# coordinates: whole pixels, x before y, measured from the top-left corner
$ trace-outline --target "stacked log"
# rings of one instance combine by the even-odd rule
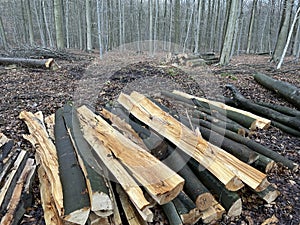
[[[231,85],[225,85],[232,92],[233,96],[233,100],[235,104],[244,109],[253,112],[257,114],[268,118],[271,120],[271,124],[276,127],[287,133],[291,134],[295,136],[300,137],[300,122],[299,111],[294,109],[289,109],[286,107],[282,107],[274,105],[270,106],[269,104],[265,104],[263,103],[257,104],[250,100],[245,98],[236,88],[235,86]],[[297,97],[292,97],[292,99],[296,101]],[[294,91],[295,93],[298,91]]]
[[[135,91],[129,95],[121,94],[118,100],[123,107],[117,110],[117,115],[103,109],[99,116],[85,106],[75,108],[68,104],[46,119],[46,126],[42,114],[23,111],[20,116],[27,124],[30,134],[25,136],[35,147],[42,202],[46,224],[62,224],[67,223],[84,224],[88,221],[92,224],[121,224],[125,221],[129,224],[146,224],[154,219],[153,207],[161,207],[172,224],[194,224],[201,219],[205,224],[220,219],[224,213],[231,217],[240,215],[242,211],[242,203],[238,191],[245,185],[251,188],[260,198],[270,204],[280,194],[268,181],[266,175],[278,157],[261,147],[259,152],[254,151],[257,147],[249,138],[232,131],[212,125],[211,121],[189,118],[180,118],[167,108],[156,103]],[[247,114],[255,125],[268,126],[268,120]],[[186,97],[181,93],[181,97],[198,109],[201,108],[193,96]],[[221,137],[218,132],[222,132],[226,136],[221,146],[216,140]],[[292,169],[296,170],[297,165],[290,161],[283,161]],[[223,110],[221,104],[213,103]],[[203,125],[196,129],[197,123]],[[240,137],[242,144],[236,142]],[[235,111],[226,107],[226,111]],[[21,192],[16,191],[16,197]],[[201,99],[202,103],[208,103]],[[212,112],[209,116],[214,117]]]
[[[195,55],[189,54],[184,54],[172,55],[172,54],[167,56],[167,59],[169,62],[176,63],[182,66],[195,67],[202,67],[208,65],[214,64],[219,62],[219,57],[216,56],[214,52],[209,52],[200,54]]]
[[[23,150],[18,150],[13,148],[13,141],[7,138],[4,134],[0,133],[0,164],[1,168],[0,179],[0,223],[9,225],[10,224],[18,224],[23,216],[26,210],[26,208],[30,206],[32,197],[31,194],[31,187],[36,168],[35,164],[34,159],[30,158],[28,152]]]

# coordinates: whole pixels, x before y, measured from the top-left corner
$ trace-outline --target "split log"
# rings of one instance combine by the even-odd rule
[[[80,107],[77,111],[79,114],[81,124],[85,132],[96,133],[97,139],[102,142],[106,152],[112,157],[109,158],[116,158],[121,161],[137,180],[146,190],[160,205],[170,201],[176,197],[183,187],[184,181],[182,178],[149,153],[144,149],[135,144],[109,125],[105,120],[98,116],[97,116],[85,107]]]
[[[131,225],[146,225],[148,224],[140,215],[135,209],[135,208],[130,201],[121,186],[117,184],[116,186],[116,190],[120,199],[121,204],[126,216],[128,224]],[[153,214],[152,215],[153,217]],[[153,218],[152,219],[153,221]]]
[[[220,146],[220,147],[236,157],[244,162],[248,164],[251,164],[258,160],[259,156],[257,153],[245,146],[236,142],[235,142],[228,138],[223,135],[217,133],[213,131],[213,127],[215,126],[206,121],[198,119],[193,119],[191,120],[195,125],[200,125],[199,129],[203,138],[215,145]]]
[[[87,186],[89,193],[90,199],[91,209],[95,214],[99,216],[106,217],[113,213],[113,203],[109,195],[109,190],[107,186],[107,182],[104,177],[104,173],[103,169],[99,163],[94,156],[92,147],[90,146],[84,138],[82,133],[80,129],[80,123],[77,117],[76,111],[73,107],[69,105],[65,105],[63,109],[63,118],[65,123],[74,148],[77,154],[78,160],[81,167],[85,176]]]
[[[89,216],[89,219],[87,225],[114,225],[109,221],[109,217],[101,217],[92,212],[91,212]]]
[[[253,76],[255,80],[266,88],[275,92],[279,94],[285,98],[299,109],[300,109],[300,89],[293,85],[289,83],[274,79],[268,76],[261,73],[257,73]]]
[[[149,126],[154,130],[164,136],[189,155],[194,158],[207,168],[224,183],[227,188],[233,190],[239,190],[243,185],[233,172],[226,167],[212,152],[219,151],[219,150],[210,145],[204,140],[196,135],[189,129],[170,116],[149,100],[143,96],[133,91],[132,96],[128,96],[124,94],[120,95],[118,100],[130,113]]]
[[[53,142],[55,139],[54,133],[55,119],[55,113],[51,114],[51,115],[46,117],[45,119],[45,123],[49,136],[52,140]]]
[[[295,117],[290,117],[288,116],[271,109],[258,105],[247,99],[232,85],[226,85],[226,88],[230,89],[232,91],[234,99],[235,100],[237,101],[237,104],[248,110],[267,117],[271,119],[293,128],[297,130],[299,130],[300,126],[300,119],[299,119]]]
[[[0,223],[3,224],[7,225],[14,224],[18,224],[23,215],[25,211],[25,209],[20,206],[21,205],[22,197],[22,191],[26,182],[27,178],[34,167],[34,160],[32,159],[28,159],[16,183],[14,187],[14,189],[9,202],[5,210],[5,214],[2,218]],[[22,212],[20,212],[21,208],[22,208]]]
[[[187,195],[183,192],[181,192],[173,201],[173,203],[183,223],[183,224],[192,225],[196,223],[200,220],[202,214],[196,206],[194,202],[190,199],[188,195]]]
[[[10,65],[15,64],[21,66],[28,67],[32,67],[39,68],[50,69],[54,64],[55,66],[54,60],[53,58],[45,59],[39,59],[21,58],[4,58],[0,57],[0,65]]]
[[[11,150],[12,150],[14,144],[13,140],[9,139],[2,133],[0,133],[0,170],[3,163],[4,158],[6,158]]]
[[[61,218],[57,209],[54,200],[53,202],[53,197],[50,189],[51,185],[50,181],[48,180],[48,176],[43,166],[38,167],[38,174],[40,185],[40,193],[42,206],[44,214],[44,219],[46,224],[49,225],[62,225],[64,224]]]
[[[179,215],[173,202],[169,202],[167,203],[163,205],[162,204],[162,208],[164,212],[168,219],[170,225],[183,225],[183,223]]]
[[[47,186],[52,196],[48,198],[52,197],[56,207],[59,216],[64,216],[63,197],[63,193],[62,186],[59,174],[59,166],[57,156],[56,148],[49,136],[46,130],[44,123],[37,117],[29,112],[23,111],[19,115],[20,119],[24,120],[28,128],[30,135],[23,135],[23,137],[29,141],[36,149],[36,160],[41,163],[45,172],[50,185]]]
[[[188,165],[186,165],[188,160],[181,157],[181,155],[174,149],[170,149],[171,147],[169,149],[170,154],[169,155],[163,162],[170,167],[173,171],[177,171],[178,174],[185,179],[184,190],[184,191],[192,200],[200,211],[203,211],[207,209],[211,206],[212,206],[213,198],[212,194],[209,191],[195,175]]]
[[[225,215],[225,209],[216,201],[214,201],[214,205],[210,207],[210,208],[203,212],[202,211],[201,221],[205,224],[212,224],[217,222],[215,221],[221,220],[223,215],[224,213]]]
[[[180,95],[187,98],[197,100],[196,102],[194,101],[195,104],[198,101],[202,102],[200,103],[205,103],[209,105],[209,108],[214,109],[220,112],[224,115],[225,115],[229,118],[234,120],[238,118],[240,122],[245,121],[244,123],[248,121],[248,125],[244,127],[250,128],[251,126],[252,128],[256,127],[261,129],[265,129],[269,127],[271,122],[271,121],[262,117],[261,117],[249,112],[225,105],[224,103],[208,100],[204,98],[201,98],[194,96],[178,91],[174,90],[173,93],[177,95]],[[252,118],[252,123],[251,121]]]
[[[249,186],[256,190],[264,190],[269,184],[267,180],[266,175],[234,157],[225,151],[215,146],[196,135],[188,128],[166,113],[144,96],[133,91],[130,97],[121,93],[119,100],[123,105],[123,106],[144,123],[146,123],[153,129],[160,133],[186,153],[197,160],[201,164],[209,170],[211,170],[212,166],[219,168],[218,171],[223,170],[222,177],[218,172],[210,171],[227,187],[228,187],[226,182],[224,182],[224,178],[229,175],[233,175],[229,181],[234,178],[238,178],[244,181]],[[189,144],[184,142],[188,140]],[[229,174],[225,172],[229,170]],[[233,188],[228,190],[234,190]]]
[[[14,188],[25,166],[28,156],[28,152],[23,150],[18,154],[18,155],[17,159],[16,159],[12,168],[10,172],[6,176],[4,185],[1,187],[0,192],[0,211],[3,212],[5,211],[8,205],[14,190]]]
[[[1,167],[0,180],[0,184],[3,183],[6,176],[9,172],[13,166],[19,154],[19,152],[17,151],[13,152],[11,152],[11,155],[10,153],[6,159],[5,157],[5,162],[2,168]]]
[[[58,109],[55,114],[55,124],[54,131],[57,154],[59,166],[59,173],[63,189],[63,202],[64,212],[63,219],[68,222],[79,224],[85,224],[88,218],[90,210],[90,202],[88,192],[83,190],[87,190],[87,186],[86,184],[84,175],[81,169],[71,140],[64,122],[63,115],[63,109]]]

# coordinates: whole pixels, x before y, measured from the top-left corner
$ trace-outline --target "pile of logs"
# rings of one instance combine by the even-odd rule
[[[0,201],[0,224],[18,224],[22,218],[25,212],[26,208],[31,206],[31,186],[34,176],[36,170],[35,159],[29,158],[29,154],[27,151],[15,149],[13,147],[14,144],[12,140],[8,139],[4,134],[0,133]]]
[[[227,85],[227,87],[232,93],[233,98],[225,101],[226,103],[246,110],[267,118],[271,120],[271,124],[285,132],[297,137],[300,137],[300,112],[296,109],[291,108],[279,105],[262,102],[255,102],[245,98],[237,89],[234,85]],[[295,86],[288,83],[277,80],[275,80],[270,77],[260,73],[254,75],[255,80],[267,88],[281,95],[297,108],[300,109],[300,89]]]
[[[206,52],[208,53],[196,54],[198,55],[192,54],[179,54],[175,55],[169,54],[167,57],[167,61],[173,63],[175,63],[181,66],[196,67],[200,67],[202,66],[214,64],[219,62],[219,57],[216,56],[214,52]]]
[[[23,135],[36,149],[35,157],[40,185],[41,200],[46,224],[87,224],[121,224],[125,221],[129,224],[146,224],[154,220],[154,211],[159,208],[163,210],[171,225],[194,224],[201,219],[204,224],[219,220],[225,212],[230,217],[241,215],[242,209],[242,202],[238,191],[246,185],[256,194],[267,203],[273,202],[279,194],[275,187],[268,182],[266,174],[278,161],[293,170],[297,170],[298,165],[246,137],[254,127],[265,128],[270,125],[270,121],[250,113],[242,114],[243,112],[223,104],[195,97],[175,90],[173,93],[162,93],[169,97],[176,98],[195,110],[195,116],[181,117],[161,104],[136,92],[127,95],[122,93],[118,99],[119,105],[109,110],[104,109],[97,114],[85,106],[77,108],[67,104],[54,114],[44,119],[42,113],[21,112],[20,117],[27,125],[30,135]],[[223,122],[225,112],[232,116],[239,114],[239,119],[247,128],[232,120]],[[26,154],[21,151],[18,155],[23,158],[14,162],[21,164]],[[202,113],[205,104],[215,108]],[[27,179],[20,177],[17,186]],[[3,146],[10,141],[0,139]],[[13,211],[7,210],[3,218],[8,214]],[[0,209],[9,209],[9,204]],[[7,199],[12,201],[11,195],[7,195]],[[24,168],[28,163],[19,170],[24,173]],[[219,108],[218,113],[212,112]],[[226,125],[223,129],[219,124]]]

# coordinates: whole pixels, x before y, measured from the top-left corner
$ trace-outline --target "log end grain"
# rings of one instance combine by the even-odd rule
[[[233,191],[237,191],[244,187],[244,185],[242,181],[237,177],[236,176],[232,178],[225,186],[227,190]]]
[[[239,216],[242,212],[242,201],[239,197],[239,199],[235,201],[227,212],[227,215],[230,217],[234,217]]]
[[[204,193],[200,195],[199,195],[196,200],[195,203],[197,207],[199,210],[203,211],[207,209],[211,206],[212,206],[212,205],[214,198],[211,193]]]
[[[84,208],[74,211],[66,216],[63,217],[63,220],[70,223],[84,225],[88,219],[90,212],[90,208],[88,207]]]

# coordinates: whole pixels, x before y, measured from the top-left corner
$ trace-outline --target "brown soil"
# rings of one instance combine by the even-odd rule
[[[27,133],[26,125],[17,117],[23,109],[35,112],[41,110],[46,117],[53,113],[66,102],[73,101],[77,104],[89,104],[98,109],[112,104],[121,91],[126,92],[136,90],[154,97],[159,97],[159,90],[165,90],[180,89],[189,93],[210,98],[215,98],[221,95],[230,96],[223,86],[227,84],[234,84],[244,96],[254,101],[264,101],[293,107],[279,96],[265,89],[256,83],[251,75],[256,71],[271,75],[278,79],[290,82],[300,88],[300,64],[292,61],[287,61],[281,70],[276,70],[275,65],[268,62],[269,58],[265,56],[240,56],[233,59],[230,65],[226,67],[212,66],[196,69],[184,68],[180,69],[163,63],[163,56],[151,57],[130,52],[126,54],[112,54],[102,61],[96,59],[92,60],[86,55],[84,60],[71,62],[63,60],[56,61],[63,67],[57,71],[49,71],[26,68],[6,68],[0,67],[0,131],[15,141],[15,148],[21,148],[33,152],[32,146],[22,138],[22,134]],[[268,175],[269,180],[276,186],[281,193],[280,197],[273,204],[265,204],[246,188],[242,190],[241,194],[243,202],[243,212],[240,217],[232,219],[224,217],[218,224],[259,224],[274,215],[278,218],[280,224],[300,224],[300,184],[299,173],[292,173],[279,165]],[[258,131],[253,138],[264,145],[300,164],[300,139],[286,134],[276,128],[272,127],[265,131]],[[34,201],[24,217],[21,224],[44,224],[37,179],[33,187]],[[166,218],[158,211],[155,224],[166,224]]]

